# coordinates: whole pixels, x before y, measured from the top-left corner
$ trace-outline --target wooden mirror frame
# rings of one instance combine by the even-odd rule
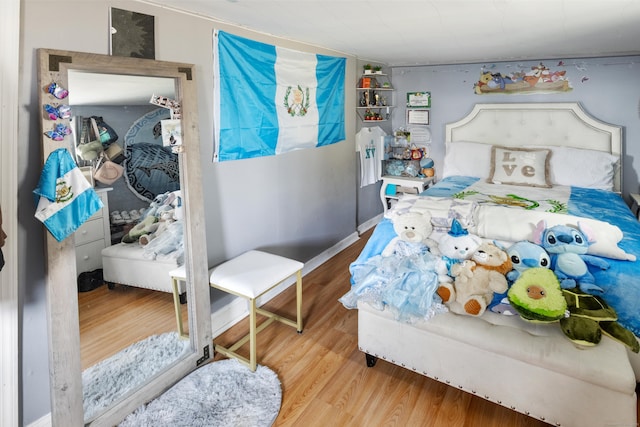
[[[179,63],[46,49],[38,49],[39,66],[38,85],[42,133],[52,129],[53,122],[44,116],[43,105],[55,101],[61,104],[69,101],[55,99],[46,92],[52,81],[68,89],[68,70],[73,69],[91,72],[175,78],[176,98],[182,105],[183,150],[179,155],[182,196],[184,200],[185,220],[184,241],[190,342],[192,352],[107,409],[87,425],[115,425],[142,404],[149,401],[213,356],[211,330],[208,264],[204,227],[204,213],[198,127],[197,96],[194,65]],[[53,426],[84,426],[84,422],[76,266],[75,248],[73,235],[59,243],[49,232],[46,233],[47,269],[46,287],[47,293],[51,411]],[[68,139],[57,141],[42,136],[43,165],[51,152],[59,148],[69,146]]]

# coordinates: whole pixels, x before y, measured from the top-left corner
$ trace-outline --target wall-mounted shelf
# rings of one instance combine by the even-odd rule
[[[394,91],[388,75],[383,73],[373,73],[367,74],[363,73],[360,78],[356,87],[357,95],[357,105],[356,110],[363,123],[381,123],[389,120],[391,107],[393,108],[391,96]]]

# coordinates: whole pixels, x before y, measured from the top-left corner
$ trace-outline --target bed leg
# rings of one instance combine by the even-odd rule
[[[378,358],[369,354],[365,353],[367,367],[374,367],[378,359]]]
[[[111,290],[115,289],[115,283],[111,282],[106,282],[108,289]]]

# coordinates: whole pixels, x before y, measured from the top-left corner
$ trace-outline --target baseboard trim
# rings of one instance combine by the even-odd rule
[[[382,213],[378,215],[359,225],[357,228],[358,235],[361,235],[365,232],[374,227],[380,222],[383,217]]]
[[[212,331],[212,335],[214,338],[220,335],[233,326],[247,317],[249,313],[247,301],[237,296],[233,301],[229,303],[217,310],[211,315]],[[359,232],[354,232],[338,243],[305,263],[303,270],[303,276],[314,270],[344,249],[355,242],[359,239]],[[291,286],[295,284],[295,278],[292,277],[267,293],[257,301],[258,305],[262,305],[278,295]]]
[[[51,413],[48,413],[39,419],[29,424],[28,427],[51,427],[52,425]]]

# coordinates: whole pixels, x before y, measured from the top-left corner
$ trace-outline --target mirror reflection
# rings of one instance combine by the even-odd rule
[[[179,112],[165,101],[176,98],[174,79],[153,77],[103,74],[69,70],[68,77],[72,152],[87,178],[92,181],[104,204],[103,210],[84,224],[75,234],[81,354],[84,398],[85,422],[91,421],[114,401],[121,398],[173,363],[189,350],[186,289],[184,282],[179,282],[179,302],[174,301],[171,272],[184,264],[184,209],[180,183],[180,167],[175,145],[179,135]],[[123,367],[140,342],[153,343],[159,354],[153,363],[140,363],[138,359]],[[126,379],[123,384],[113,381],[116,376]],[[153,357],[147,345],[145,360]],[[180,340],[179,325],[184,325],[183,336]],[[121,372],[113,373],[116,364]]]

